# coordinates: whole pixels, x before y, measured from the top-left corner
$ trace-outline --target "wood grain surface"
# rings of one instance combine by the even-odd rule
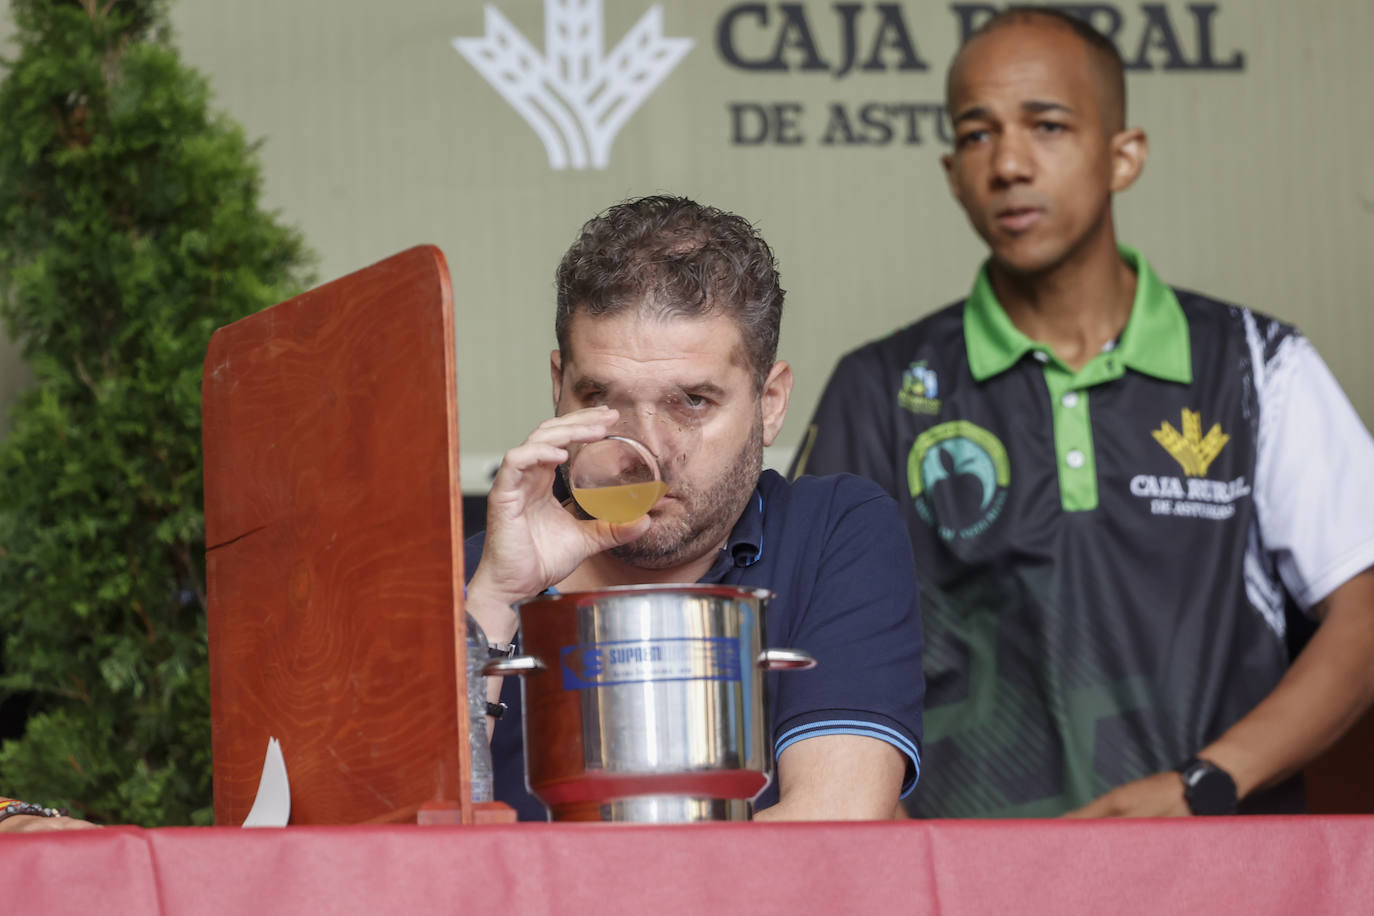
[[[203,378],[205,481],[215,816],[217,824],[241,824],[254,799],[269,735],[280,739],[290,781],[293,824],[333,824],[410,819],[424,802],[469,798],[466,708],[461,602],[462,544],[451,288],[443,254],[432,246],[416,247],[216,331],[210,343]]]

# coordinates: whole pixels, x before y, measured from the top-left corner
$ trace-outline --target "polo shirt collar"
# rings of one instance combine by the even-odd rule
[[[1137,285],[1130,315],[1114,351],[1124,367],[1165,380],[1187,384],[1192,381],[1190,342],[1187,320],[1172,289],[1162,281],[1139,252],[1129,246],[1119,245],[1119,253],[1137,275]],[[979,273],[963,311],[965,341],[970,370],[975,380],[981,382],[1008,370],[1030,352],[1039,351],[1053,357],[1047,346],[1031,339],[1015,327],[996,298],[985,263]]]
[[[713,583],[720,582],[731,569],[751,566],[758,562],[762,555],[763,545],[763,497],[761,487],[756,487],[751,499],[737,522],[709,572],[700,581]]]

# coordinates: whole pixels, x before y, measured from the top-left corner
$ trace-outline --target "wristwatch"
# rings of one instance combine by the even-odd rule
[[[1237,791],[1235,783],[1230,774],[1210,761],[1194,756],[1177,768],[1183,781],[1185,801],[1194,815],[1231,815],[1237,812]]]

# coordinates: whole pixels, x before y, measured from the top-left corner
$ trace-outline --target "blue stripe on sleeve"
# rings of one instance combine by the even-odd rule
[[[863,720],[826,720],[804,724],[791,729],[779,737],[775,750],[775,758],[791,745],[808,738],[826,735],[850,734],[884,741],[894,746],[913,763],[914,776],[908,785],[904,783],[900,797],[905,798],[911,793],[920,778],[920,754],[914,743],[902,733],[885,725]]]

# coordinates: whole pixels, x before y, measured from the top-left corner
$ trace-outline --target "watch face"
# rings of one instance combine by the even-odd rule
[[[1184,770],[1182,774],[1185,787],[1185,798],[1193,813],[1199,815],[1222,815],[1235,813],[1237,800],[1234,781],[1225,771],[1206,761],[1198,760]]]

